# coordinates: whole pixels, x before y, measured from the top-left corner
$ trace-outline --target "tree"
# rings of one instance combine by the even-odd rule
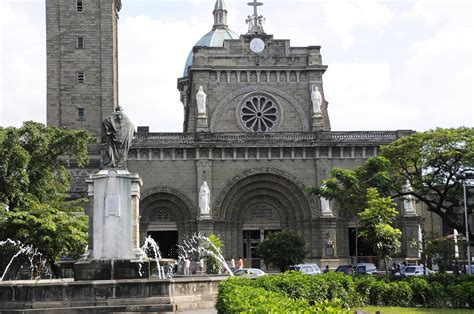
[[[70,174],[68,167],[73,163],[83,167],[88,161],[88,145],[93,143],[94,139],[85,131],[70,130],[53,127],[46,127],[39,123],[27,122],[20,128],[0,128],[0,239],[9,239],[20,242],[25,245],[31,245],[38,250],[51,266],[63,255],[76,257],[83,252],[87,242],[87,217],[82,214],[83,210],[81,206],[84,200],[67,201],[70,185]]]
[[[353,170],[334,168],[329,179],[324,181],[323,187],[308,188],[310,192],[336,201],[340,210],[347,210],[354,214],[365,208],[367,201],[367,188],[375,187],[383,196],[402,197],[408,195],[412,195],[420,202],[426,205],[427,210],[439,215],[444,223],[455,229],[465,230],[463,221],[457,213],[457,209],[463,207],[462,183],[456,179],[456,174],[463,174],[474,170],[474,128],[467,128],[463,127],[456,129],[437,129],[408,135],[380,148],[380,155],[369,159],[361,166]],[[413,190],[405,189],[407,182],[412,186]],[[469,206],[469,213],[474,208],[473,202]]]
[[[219,274],[221,269],[221,262],[218,257],[222,254],[223,243],[217,235],[211,234],[208,238],[208,242],[204,242],[204,248],[214,254],[205,254],[206,266],[206,274]]]
[[[456,174],[464,174],[474,170],[474,128],[461,127],[457,129],[438,129],[413,134],[399,139],[391,144],[381,147],[381,155],[390,161],[389,167],[390,179],[388,187],[395,197],[411,194],[419,201],[426,205],[426,209],[440,216],[444,223],[455,229],[464,230],[464,223],[462,219],[458,219],[456,209],[463,206],[462,183],[456,179]],[[408,180],[414,190],[408,191],[403,188]],[[471,202],[469,210],[471,213],[474,206]]]
[[[391,197],[381,197],[376,188],[369,188],[367,191],[367,207],[359,215],[361,224],[360,235],[371,243],[373,250],[376,254],[378,256],[384,260],[386,271],[388,275],[388,258],[392,255],[400,251],[401,244],[400,240],[402,233],[399,229],[394,228],[390,225],[394,222],[398,213]]]
[[[283,272],[287,270],[289,266],[303,262],[306,254],[305,251],[305,243],[303,239],[293,231],[284,231],[272,234],[258,245],[256,251],[257,256],[263,259],[267,266],[272,265]]]

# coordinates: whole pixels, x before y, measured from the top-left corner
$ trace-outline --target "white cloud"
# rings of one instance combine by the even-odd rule
[[[365,27],[371,29],[376,29],[380,31],[393,20],[394,14],[390,9],[376,0],[367,0],[363,1],[357,0],[346,0],[342,1],[327,1],[325,7],[325,16],[326,26],[340,36],[342,41],[342,46],[347,49],[353,45],[355,36],[354,33],[357,27]]]
[[[46,104],[46,43],[44,22],[44,5],[31,7],[27,3],[17,2],[17,3],[2,1],[0,5],[0,81],[0,126],[20,126],[24,120],[33,120],[45,122]]]

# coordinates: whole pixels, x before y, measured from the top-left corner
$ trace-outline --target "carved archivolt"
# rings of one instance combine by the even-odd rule
[[[188,220],[195,216],[192,212],[192,210],[194,207],[191,201],[181,192],[173,188],[167,187],[156,187],[143,191],[141,195],[142,200],[140,203],[140,215],[142,215],[144,211],[150,208],[152,203],[158,202],[162,202],[166,201],[175,204],[175,208],[179,209],[181,215],[183,220]]]
[[[308,117],[303,108],[296,99],[286,92],[276,88],[267,86],[260,85],[258,86],[247,86],[234,91],[226,96],[217,106],[212,114],[210,122],[210,131],[215,133],[216,126],[220,115],[222,111],[232,100],[242,95],[254,92],[265,92],[276,95],[288,101],[298,114],[304,132],[310,132],[310,126]]]
[[[249,169],[236,176],[226,184],[224,188],[220,192],[213,205],[213,208],[216,209],[215,213],[223,220],[226,216],[225,209],[227,201],[233,203],[231,194],[235,194],[234,189],[237,189],[238,183],[247,178],[260,174],[272,174],[280,177],[282,182],[293,184],[304,203],[308,205],[306,210],[310,213],[305,214],[306,218],[312,218],[316,217],[317,207],[315,199],[311,196],[305,194],[304,192],[305,184],[293,175],[281,169],[270,167],[263,167],[259,168],[255,168]],[[285,195],[288,197],[294,197],[294,195]],[[258,176],[254,179],[258,181]],[[304,211],[306,209],[300,208]]]

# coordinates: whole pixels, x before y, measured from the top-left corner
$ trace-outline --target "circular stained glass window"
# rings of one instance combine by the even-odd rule
[[[272,130],[276,126],[278,119],[278,110],[273,100],[270,99],[264,96],[252,96],[245,100],[241,107],[240,114],[241,120],[243,125],[248,131],[255,132],[267,132]]]

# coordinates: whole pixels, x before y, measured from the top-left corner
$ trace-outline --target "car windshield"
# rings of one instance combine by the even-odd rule
[[[366,266],[357,266],[357,272],[361,273],[366,271]]]
[[[406,267],[405,269],[405,273],[415,273],[416,269],[416,267]]]
[[[290,265],[289,270],[299,270],[300,267],[296,266],[291,266]]]

